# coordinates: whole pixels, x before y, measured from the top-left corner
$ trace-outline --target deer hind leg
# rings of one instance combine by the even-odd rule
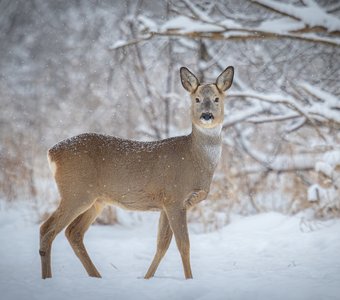
[[[44,279],[52,277],[51,266],[51,251],[52,243],[56,236],[69,224],[78,216],[90,207],[94,203],[88,201],[82,203],[88,203],[88,205],[76,206],[72,206],[72,203],[77,201],[71,202],[76,199],[69,199],[66,201],[62,199],[59,206],[53,214],[41,225],[40,230],[40,248],[39,253],[41,258],[42,278]]]
[[[176,243],[179,250],[181,256],[184,269],[185,277],[187,279],[192,279],[192,273],[190,263],[190,245],[187,224],[187,217],[185,208],[173,207],[166,207],[166,213],[172,230],[175,237]]]
[[[166,214],[163,210],[160,215],[158,230],[157,244],[157,248],[156,253],[152,262],[144,278],[147,279],[153,277],[156,271],[161,260],[164,256],[170,244],[172,237],[173,233],[170,227],[170,225]]]
[[[54,230],[52,229],[53,225],[55,222],[59,212],[58,209],[41,225],[40,230],[40,248],[39,252],[41,259],[42,273],[42,277],[43,279],[52,277],[51,270],[51,245],[56,235]]]
[[[89,276],[101,278],[100,274],[92,262],[88,254],[83,242],[84,235],[90,226],[101,212],[105,205],[98,202],[95,202],[89,209],[75,219],[67,228],[65,232],[66,236],[72,247],[75,253],[80,260],[87,272]]]

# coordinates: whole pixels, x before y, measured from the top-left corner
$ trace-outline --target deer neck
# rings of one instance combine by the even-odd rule
[[[192,131],[191,135],[192,139],[192,146],[194,155],[201,165],[202,164],[205,168],[207,168],[212,172],[214,172],[220,158],[221,154],[222,145],[221,136],[222,125],[219,125],[213,128],[203,128],[196,126],[194,123],[192,126]]]

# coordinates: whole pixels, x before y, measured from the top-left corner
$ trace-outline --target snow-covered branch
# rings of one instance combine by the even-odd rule
[[[283,96],[280,94],[263,94],[252,91],[246,92],[237,92],[229,93],[229,96],[244,99],[253,99],[277,105],[281,104],[295,112],[296,113],[285,113],[285,115],[266,118],[250,119],[247,118],[257,114],[257,113],[248,114],[246,119],[245,117],[240,118],[240,120],[246,120],[253,123],[261,123],[294,119],[300,116],[305,118],[314,125],[314,121],[329,121],[340,124],[340,101],[333,95],[320,90],[306,83],[302,83],[301,87],[315,97],[322,99],[323,103],[314,102],[308,106],[299,104],[299,101],[289,96]],[[236,122],[232,122],[233,125]]]
[[[305,6],[301,6],[268,0],[248,0],[263,7],[269,11],[279,15],[277,18],[272,18],[261,22],[251,26],[237,19],[226,19],[224,15],[220,16],[215,15],[211,16],[202,10],[193,2],[189,0],[182,0],[186,9],[189,10],[189,15],[182,10],[176,9],[177,15],[166,21],[157,23],[146,17],[136,19],[140,26],[141,36],[133,40],[124,42],[120,41],[110,48],[114,49],[126,46],[153,38],[169,37],[202,38],[216,40],[238,40],[261,39],[272,39],[285,38],[325,44],[336,46],[340,46],[340,39],[338,33],[340,30],[340,20],[335,16],[327,12],[313,1],[309,1]]]
[[[294,31],[305,31],[312,30],[318,27],[323,29],[328,32],[340,32],[340,19],[333,15],[327,12],[321,7],[313,0],[303,1],[303,6],[296,5],[289,3],[285,3],[281,1],[269,0],[251,0],[251,1],[260,5],[279,14],[300,22],[303,27]]]

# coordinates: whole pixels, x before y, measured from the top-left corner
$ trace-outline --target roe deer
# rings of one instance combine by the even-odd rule
[[[92,133],[86,133],[64,140],[49,149],[48,158],[61,198],[59,206],[40,227],[40,251],[43,279],[51,277],[51,246],[56,235],[66,227],[66,236],[76,254],[82,263],[89,276],[101,277],[89,256],[83,243],[84,234],[106,204],[114,204],[126,209],[143,211],[156,210],[160,212],[156,254],[145,276],[146,279],[153,277],[160,262],[167,250],[174,234],[181,257],[186,279],[192,278],[190,263],[189,244],[186,215],[187,209],[205,199],[208,195],[213,174],[221,154],[221,130],[224,117],[224,93],[232,85],[234,69],[230,66],[219,75],[215,83],[201,85],[195,75],[183,66],[179,71],[183,87],[191,94],[191,105],[192,133],[186,136],[180,136],[152,142],[142,142],[122,139],[110,136]]]

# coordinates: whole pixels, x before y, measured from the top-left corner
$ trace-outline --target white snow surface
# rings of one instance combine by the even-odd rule
[[[150,213],[146,219],[137,226],[92,226],[86,236],[85,243],[92,259],[102,275],[103,279],[89,278],[62,233],[54,241],[52,253],[52,265],[53,279],[40,280],[40,260],[38,252],[39,227],[27,221],[18,210],[0,209],[0,280],[1,300],[34,299],[175,299],[199,299],[203,300],[226,299],[340,299],[340,220],[322,222],[313,220],[309,223],[301,222],[301,216],[288,217],[274,212],[248,217],[235,217],[231,224],[215,232],[209,233],[195,233],[191,224],[191,257],[194,280],[185,280],[179,254],[173,242],[156,273],[156,277],[145,281],[143,277],[154,255],[158,214]]]

